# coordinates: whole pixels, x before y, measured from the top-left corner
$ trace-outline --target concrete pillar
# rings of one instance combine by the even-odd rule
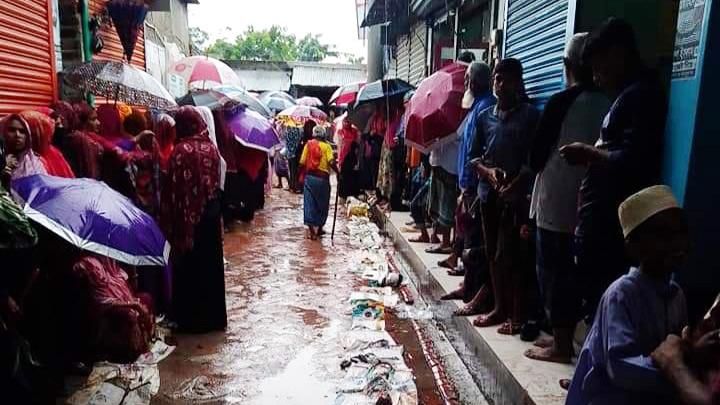
[[[384,76],[383,59],[384,53],[382,41],[382,25],[375,25],[370,27],[369,28],[367,34],[368,47],[367,68],[367,83],[382,79]]]

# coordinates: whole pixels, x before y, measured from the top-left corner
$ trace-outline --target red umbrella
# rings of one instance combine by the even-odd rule
[[[364,87],[365,83],[363,82],[358,82],[342,86],[337,89],[332,96],[330,100],[330,105],[352,105],[356,100],[358,92]]]
[[[436,72],[423,81],[406,107],[406,143],[424,152],[431,150],[442,145],[445,138],[452,134],[456,133],[467,113],[461,106],[464,93],[464,77],[467,65],[453,63]]]

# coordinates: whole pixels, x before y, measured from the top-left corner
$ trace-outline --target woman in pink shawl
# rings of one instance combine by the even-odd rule
[[[9,116],[2,121],[2,134],[6,148],[6,166],[3,174],[4,180],[12,180],[36,174],[47,174],[46,168],[42,158],[33,152],[29,125],[21,116],[14,114]]]

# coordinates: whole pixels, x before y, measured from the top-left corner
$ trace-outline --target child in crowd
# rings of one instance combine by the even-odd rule
[[[679,286],[670,277],[686,257],[689,241],[687,223],[683,212],[668,186],[654,186],[636,193],[620,205],[619,214],[628,253],[639,265],[613,283],[604,294],[597,311],[594,322],[581,353],[567,399],[566,405],[597,404],[656,404],[675,403],[670,385],[654,364],[650,354],[671,334],[679,334],[687,322],[685,297]]]

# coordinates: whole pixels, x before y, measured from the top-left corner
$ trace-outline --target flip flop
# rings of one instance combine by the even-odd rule
[[[454,310],[453,316],[463,317],[464,316],[470,316],[479,315],[482,311],[479,309],[475,307],[471,307],[466,305],[465,307],[459,308],[455,311]]]
[[[411,243],[430,243],[429,239],[426,239],[419,237],[418,238],[414,238],[407,240]]]
[[[426,253],[435,254],[451,254],[453,251],[452,247],[448,247],[444,248],[443,248],[439,246],[435,247],[432,247],[425,250]]]
[[[571,380],[569,379],[560,379],[559,382],[560,387],[564,389],[564,390],[568,390],[571,384]]]
[[[523,326],[515,324],[511,321],[506,321],[498,328],[497,333],[504,335],[515,335],[519,334]]]
[[[438,261],[437,265],[442,268],[445,268],[451,270],[455,270],[455,267],[451,266],[448,261],[447,258],[446,260]]]
[[[461,277],[465,275],[465,269],[450,269],[452,270],[448,270],[447,273],[450,277],[451,276]]]
[[[488,327],[495,326],[503,324],[503,319],[495,316],[481,315],[473,321],[473,325],[477,327]]]

